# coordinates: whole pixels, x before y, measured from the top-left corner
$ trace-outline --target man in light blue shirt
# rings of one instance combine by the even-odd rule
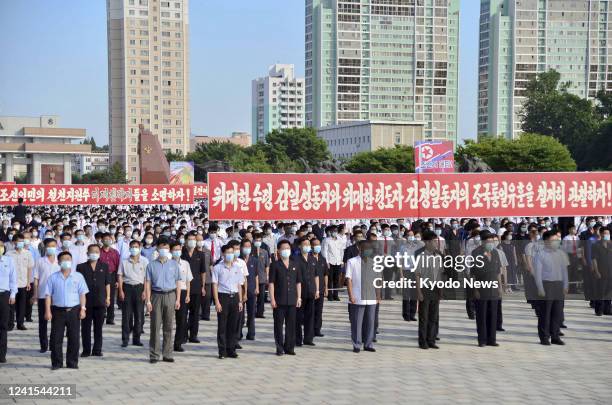
[[[80,320],[86,317],[86,295],[89,291],[85,280],[81,273],[72,272],[72,256],[69,252],[65,251],[58,254],[60,271],[52,273],[47,280],[45,295],[45,320],[51,320],[51,353],[52,371],[63,367],[63,339],[66,332],[68,336],[66,359],[66,364],[68,368],[78,369],[78,362],[80,331]]]
[[[539,309],[537,313],[538,317],[538,332],[541,344],[546,345],[554,344],[559,345],[565,345],[560,338],[560,328],[563,317],[564,298],[568,291],[568,272],[569,260],[566,253],[560,249],[561,240],[555,231],[548,231],[543,234],[544,247],[535,254],[533,259],[534,277],[540,299],[538,301]]]
[[[145,292],[147,310],[150,314],[150,363],[158,363],[160,355],[160,337],[159,330],[163,323],[163,337],[162,360],[166,362],[175,362],[172,356],[173,350],[173,329],[175,313],[180,307],[180,272],[179,263],[175,260],[170,260],[171,256],[168,239],[163,238],[158,241],[157,246],[159,255],[157,259],[149,262],[146,269]]]
[[[7,333],[9,322],[10,305],[14,305],[17,292],[17,274],[11,257],[5,255],[6,248],[1,240],[0,243],[0,363],[6,363],[7,341]]]

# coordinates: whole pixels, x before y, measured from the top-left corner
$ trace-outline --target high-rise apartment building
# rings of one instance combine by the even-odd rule
[[[611,2],[603,0],[481,0],[480,31],[478,123],[479,135],[496,135],[512,138],[521,132],[521,113],[527,83],[539,73],[554,69],[560,73],[562,82],[572,82],[567,91],[584,98],[593,98],[599,89],[612,90],[612,32],[608,25],[612,21]]]
[[[305,46],[306,106],[306,125],[318,127],[362,120],[424,122],[424,139],[439,138],[457,140],[457,120],[459,0],[306,0]]]
[[[142,124],[156,135],[163,149],[185,153],[189,152],[189,122],[188,17],[188,0],[107,0],[107,14],[108,34],[110,155],[111,163],[118,162],[125,168],[129,181],[137,183],[140,179],[138,155],[138,125]]]
[[[266,134],[275,129],[291,128],[304,126],[304,79],[295,77],[293,64],[276,64],[269,67],[268,76],[252,80],[252,131],[253,143],[265,139]]]

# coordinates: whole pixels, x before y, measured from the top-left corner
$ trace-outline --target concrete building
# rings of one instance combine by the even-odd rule
[[[108,152],[92,152],[80,155],[74,155],[72,162],[72,169],[73,173],[82,175],[90,173],[96,171],[106,171],[110,167],[109,162],[110,160]]]
[[[295,77],[293,64],[276,64],[269,67],[268,76],[252,80],[252,128],[253,144],[260,140],[264,140],[266,135],[274,129],[297,128],[304,127],[304,79]]]
[[[188,153],[189,149],[190,122],[189,117],[189,87],[188,0],[107,0],[108,51],[110,151],[111,164],[118,161],[125,168],[129,182],[136,183],[140,180],[138,153],[138,141],[139,125],[142,124],[157,136],[164,151]]]
[[[459,25],[459,0],[306,0],[305,25],[306,126],[321,127],[359,120],[424,122],[424,138],[457,140],[458,47]]]
[[[240,146],[247,147],[251,145],[252,135],[246,132],[234,132],[229,136],[195,136],[190,139],[190,150],[193,151],[195,150],[198,144],[203,144],[215,142],[226,142],[233,143]]]
[[[76,144],[86,138],[86,129],[70,128],[61,128],[58,122],[60,117],[52,115],[46,115],[37,117],[0,116],[0,165],[2,169],[2,181],[14,181],[16,176],[27,173],[27,183],[38,184],[71,184],[72,162],[74,156],[91,153],[91,145]]]
[[[612,20],[612,2],[597,0],[481,0],[480,28],[478,126],[478,135],[489,134],[512,138],[521,132],[521,112],[527,83],[539,73],[554,69],[560,73],[562,82],[571,81],[568,91],[583,98],[593,98],[598,90],[603,88],[612,93],[612,30],[608,27]]]
[[[325,140],[331,153],[334,158],[349,158],[360,152],[365,152],[374,151],[380,148],[390,148],[396,145],[402,145],[413,146],[416,141],[420,141],[424,139],[424,124],[420,123],[396,121],[389,122],[379,121],[356,121],[354,122],[345,123],[319,128],[317,131],[318,136]]]

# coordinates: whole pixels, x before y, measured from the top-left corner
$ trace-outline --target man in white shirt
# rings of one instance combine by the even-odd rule
[[[340,301],[338,295],[338,291],[341,287],[340,282],[341,268],[345,245],[345,240],[338,237],[337,228],[334,224],[325,230],[331,235],[325,238],[322,243],[322,254],[329,266],[329,274],[331,287],[328,291],[328,301]]]
[[[373,345],[375,334],[375,320],[376,306],[380,301],[380,290],[375,288],[374,281],[378,274],[373,271],[374,242],[368,241],[360,241],[359,244],[360,255],[350,259],[347,261],[346,272],[345,276],[347,280],[349,299],[349,318],[351,326],[351,338],[353,345],[353,352],[359,353],[363,342],[364,351],[375,352]]]
[[[17,292],[15,304],[10,306],[9,321],[8,331],[13,330],[16,317],[17,330],[27,330],[24,324],[25,320],[26,304],[26,298],[31,286],[29,282],[34,265],[34,261],[31,253],[25,246],[24,238],[22,234],[16,234],[15,239],[15,249],[7,253],[13,260],[17,278],[17,284],[18,292]]]
[[[189,263],[181,258],[182,251],[182,247],[179,242],[174,242],[171,246],[172,259],[177,261],[179,264],[179,272],[180,278],[179,282],[181,295],[180,298],[180,308],[175,313],[176,326],[174,342],[174,351],[179,352],[185,352],[181,345],[187,341],[187,310],[190,299],[190,285],[193,277]]]
[[[51,274],[61,271],[57,259],[58,250],[56,239],[46,239],[44,242],[45,256],[38,260],[34,267],[34,295],[38,300],[38,312],[39,332],[40,352],[43,353],[47,351],[49,346],[49,337],[47,333],[48,322],[45,318],[45,305],[47,280]]]
[[[72,244],[68,249],[72,256],[73,270],[71,271],[75,271],[78,264],[84,263],[88,261],[87,246],[85,242],[85,233],[81,230],[77,230],[75,233],[75,239]]]

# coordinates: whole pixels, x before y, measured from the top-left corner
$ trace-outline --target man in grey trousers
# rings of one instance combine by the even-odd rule
[[[360,255],[350,259],[347,261],[345,277],[347,281],[349,298],[349,318],[351,325],[351,338],[353,345],[353,351],[359,354],[363,343],[364,350],[370,352],[376,351],[373,345],[375,333],[375,325],[376,305],[380,303],[381,293],[380,289],[374,287],[374,278],[375,274],[372,268],[372,263],[375,250],[375,242],[369,241],[359,241],[359,247]]]
[[[173,353],[173,330],[175,311],[180,308],[180,270],[177,260],[170,260],[169,242],[162,238],[157,242],[157,248],[159,255],[157,259],[149,263],[146,270],[145,293],[147,310],[150,314],[150,363],[158,363],[160,356],[160,324],[163,324],[163,362],[174,362]]]

